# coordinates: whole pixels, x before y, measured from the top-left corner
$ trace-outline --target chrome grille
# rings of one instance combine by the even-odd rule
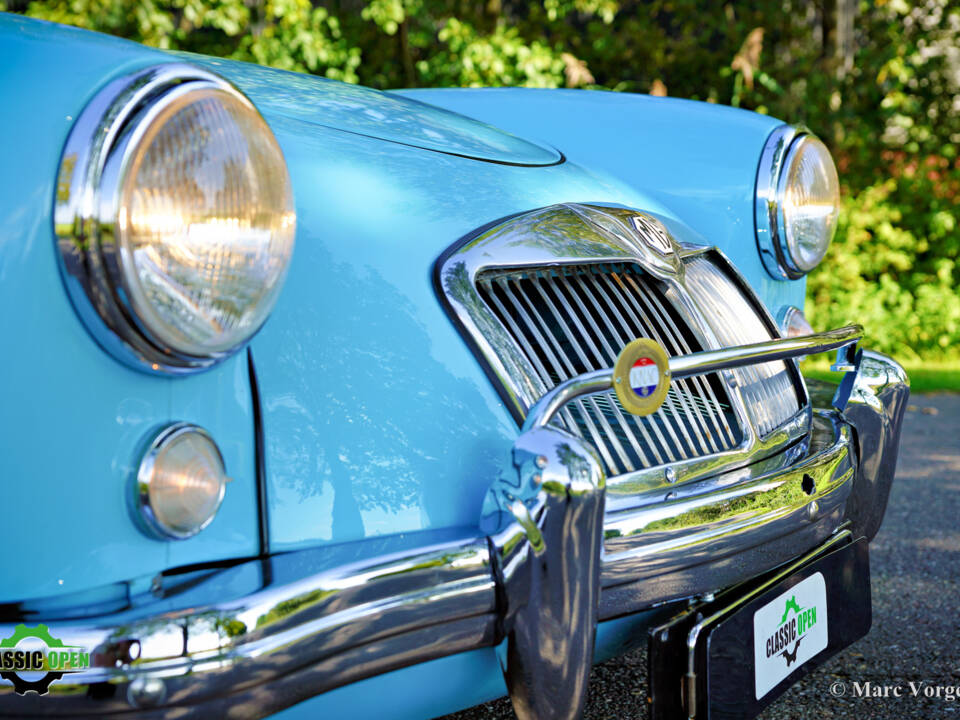
[[[636,337],[652,337],[671,355],[687,354],[702,349],[684,321],[675,312],[655,280],[633,264],[604,264],[600,265],[566,265],[555,267],[481,273],[477,278],[478,292],[531,362],[545,388],[582,373],[612,367],[621,348]],[[713,454],[736,447],[743,437],[724,388],[714,375],[673,381],[663,406],[655,414],[641,418],[624,411],[613,392],[590,396],[569,404],[559,416],[565,427],[591,441],[597,448],[610,476],[659,465]]]
[[[774,337],[749,301],[727,273],[705,257],[694,257],[686,263],[686,286],[694,302],[707,310],[706,317],[722,346],[733,346],[770,340]],[[738,383],[748,412],[759,434],[763,436],[778,428],[795,415],[800,410],[796,390],[784,360],[749,366],[731,371]]]

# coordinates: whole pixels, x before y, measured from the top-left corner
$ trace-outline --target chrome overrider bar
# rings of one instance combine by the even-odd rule
[[[598,622],[729,587],[790,562],[842,532],[872,537],[885,510],[909,385],[902,368],[887,357],[851,348],[859,329],[674,358],[673,373],[715,370],[722,363],[761,362],[843,345],[837,363],[848,370],[828,409],[814,411],[811,434],[779,454],[705,479],[637,493],[632,505],[605,508],[605,480],[596,453],[584,440],[534,419],[515,441],[510,469],[492,482],[483,504],[479,530],[472,534],[432,531],[288,553],[214,569],[183,569],[116,593],[110,587],[74,600],[0,607],[0,639],[13,636],[16,623],[47,623],[56,639],[90,650],[91,667],[53,682],[48,695],[16,695],[10,682],[0,683],[0,715],[24,716],[261,717],[333,688],[394,669],[477,648],[497,647],[515,709],[520,718],[575,718],[581,713]]]

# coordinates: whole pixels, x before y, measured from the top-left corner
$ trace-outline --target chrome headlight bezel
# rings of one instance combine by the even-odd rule
[[[136,153],[144,130],[164,108],[195,89],[223,92],[259,116],[258,111],[247,98],[223,78],[189,64],[171,63],[148,68],[116,79],[97,92],[76,119],[62,152],[54,200],[54,227],[62,275],[74,308],[98,344],[127,366],[153,374],[176,375],[199,371],[217,364],[244,347],[260,328],[267,317],[242,340],[224,350],[195,353],[180,351],[158,338],[136,309],[130,290],[125,285],[125,274],[129,275],[131,262],[120,241],[121,228],[118,218],[125,177],[132,156]]]
[[[770,276],[778,280],[796,280],[806,275],[812,268],[803,268],[796,262],[788,241],[783,201],[787,188],[787,181],[792,160],[807,139],[816,137],[803,126],[785,125],[777,128],[769,136],[762,152],[756,179],[755,206],[755,234],[762,263]],[[828,248],[833,236],[827,242]]]

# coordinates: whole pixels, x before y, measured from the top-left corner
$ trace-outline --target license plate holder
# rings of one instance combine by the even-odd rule
[[[649,704],[651,720],[663,720],[690,717],[700,720],[745,720],[756,716],[795,682],[868,632],[872,621],[868,545],[864,538],[854,541],[848,537],[837,538],[799,563],[723,592],[711,601],[691,608],[651,631],[649,642]]]

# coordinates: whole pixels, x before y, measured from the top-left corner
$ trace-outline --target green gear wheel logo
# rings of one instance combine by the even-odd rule
[[[48,648],[62,648],[66,647],[62,641],[53,637],[45,624],[39,624],[32,629],[23,624],[17,624],[11,637],[0,640],[0,649],[13,649],[23,640],[27,638],[35,638],[45,643]],[[0,672],[0,677],[13,683],[15,692],[20,696],[32,691],[40,695],[47,694],[50,683],[63,677],[64,672],[48,672],[42,677],[33,681],[24,680],[16,672],[8,671]]]
[[[785,623],[787,619],[790,610],[793,609],[795,614],[799,615],[802,609],[797,603],[795,596],[792,596],[785,604],[785,608],[780,623],[781,625]]]

